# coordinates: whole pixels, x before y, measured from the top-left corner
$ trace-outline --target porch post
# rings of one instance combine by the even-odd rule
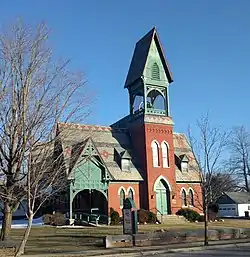
[[[73,203],[73,191],[72,184],[70,181],[69,192],[69,225],[73,225],[74,224],[73,213],[73,205],[72,207]]]

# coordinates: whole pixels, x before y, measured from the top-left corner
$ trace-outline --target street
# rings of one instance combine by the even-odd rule
[[[225,256],[223,257],[235,256],[233,257],[242,256],[250,256],[250,247],[249,245],[247,246],[237,246],[225,248],[222,247],[222,248],[208,250],[194,251],[188,251],[177,253],[167,253],[163,255],[156,255],[159,257],[185,257],[189,256],[198,257],[220,257]]]

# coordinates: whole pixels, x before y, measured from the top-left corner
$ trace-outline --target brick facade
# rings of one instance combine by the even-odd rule
[[[120,204],[120,191],[122,188],[125,192],[125,197],[128,197],[128,193],[131,188],[132,188],[134,201],[137,208],[140,208],[140,201],[139,197],[140,195],[139,188],[139,184],[137,183],[113,183],[109,185],[108,192],[108,202],[109,210],[110,212],[110,208],[114,208],[121,216],[122,212],[122,207]]]

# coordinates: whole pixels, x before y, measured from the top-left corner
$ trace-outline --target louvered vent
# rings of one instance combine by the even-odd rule
[[[152,79],[155,80],[160,80],[160,72],[159,67],[157,63],[154,63],[152,66]]]

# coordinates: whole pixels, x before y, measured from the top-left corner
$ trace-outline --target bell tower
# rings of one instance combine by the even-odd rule
[[[168,89],[169,85],[173,80],[166,60],[163,51],[156,29],[154,27],[149,33],[144,36],[141,40],[137,42],[132,60],[124,87],[127,88],[129,92],[130,106],[130,116],[141,114],[141,113],[165,116],[169,116],[170,114],[169,108]]]
[[[173,122],[170,115],[169,92],[169,87],[173,80],[156,28],[153,28],[141,39],[137,42],[132,59],[124,87],[129,91],[129,107],[130,113],[127,126],[129,130],[134,150],[136,154],[144,181],[140,186],[141,207],[158,213],[169,214],[174,204],[173,198],[175,194],[174,189],[176,187],[175,172],[175,165],[173,139]]]

